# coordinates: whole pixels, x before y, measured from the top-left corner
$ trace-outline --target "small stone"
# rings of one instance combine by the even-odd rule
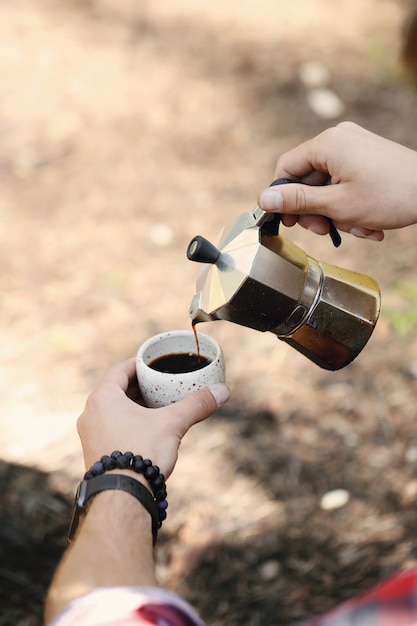
[[[349,492],[343,489],[335,489],[324,494],[320,502],[320,507],[324,510],[334,510],[340,508],[349,502],[350,496]]]
[[[317,116],[324,119],[332,119],[340,116],[344,112],[345,106],[341,99],[332,90],[325,88],[314,88],[307,95],[307,101],[310,107]]]
[[[402,490],[401,497],[402,502],[404,506],[410,507],[415,505],[417,501],[417,480],[415,479],[406,483]]]
[[[152,242],[156,245],[160,247],[165,247],[169,245],[172,241],[174,237],[173,231],[168,225],[164,224],[156,224],[149,228],[149,236]]]
[[[405,458],[406,462],[411,463],[413,463],[417,461],[417,447],[415,446],[411,446],[413,447],[408,448],[405,453]]]
[[[417,379],[417,361],[415,360],[411,362],[406,369],[407,374],[412,378],[415,379]]]
[[[275,560],[268,560],[263,563],[259,566],[258,571],[260,578],[265,581],[270,581],[276,579],[280,573],[281,569],[280,563]]]

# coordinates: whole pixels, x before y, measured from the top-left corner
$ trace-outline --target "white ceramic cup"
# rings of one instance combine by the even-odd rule
[[[173,330],[156,335],[147,340],[138,350],[136,360],[136,369],[139,386],[145,406],[152,408],[156,408],[169,405],[186,397],[195,391],[210,386],[211,384],[225,382],[225,368],[224,357],[220,346],[213,338],[201,333],[197,333],[201,357],[210,360],[209,364],[199,369],[182,373],[170,373],[158,371],[149,366],[156,360],[164,356],[175,354],[197,354],[196,340],[193,331],[179,330]]]

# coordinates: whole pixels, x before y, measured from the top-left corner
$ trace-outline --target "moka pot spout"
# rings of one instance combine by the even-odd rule
[[[203,300],[202,293],[198,291],[193,298],[190,306],[189,313],[193,326],[200,322],[204,322],[213,321],[217,318],[203,310]]]

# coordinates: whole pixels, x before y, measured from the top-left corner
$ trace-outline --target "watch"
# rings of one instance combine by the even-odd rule
[[[132,477],[126,475],[116,474],[101,474],[90,479],[81,481],[77,489],[73,507],[68,536],[68,541],[71,542],[74,538],[79,522],[81,516],[87,512],[88,505],[92,498],[102,491],[111,490],[122,490],[134,496],[145,508],[151,516],[152,520],[152,530],[154,543],[155,543],[157,534],[159,521],[157,504],[153,496],[145,485]]]

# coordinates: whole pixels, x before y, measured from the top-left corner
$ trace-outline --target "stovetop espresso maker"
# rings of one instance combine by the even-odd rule
[[[257,205],[253,211],[244,213],[233,223],[224,229],[219,244],[215,246],[199,235],[188,245],[187,254],[189,259],[203,264],[198,275],[195,295],[192,300],[190,314],[193,324],[206,321],[225,320],[261,331],[270,331],[321,367],[330,370],[338,370],[350,363],[362,350],[370,337],[378,319],[380,308],[380,290],[375,280],[368,276],[316,260],[279,233],[280,215],[265,212]],[[339,234],[330,221],[330,233],[336,247],[340,242]],[[294,182],[280,178],[271,185]]]

